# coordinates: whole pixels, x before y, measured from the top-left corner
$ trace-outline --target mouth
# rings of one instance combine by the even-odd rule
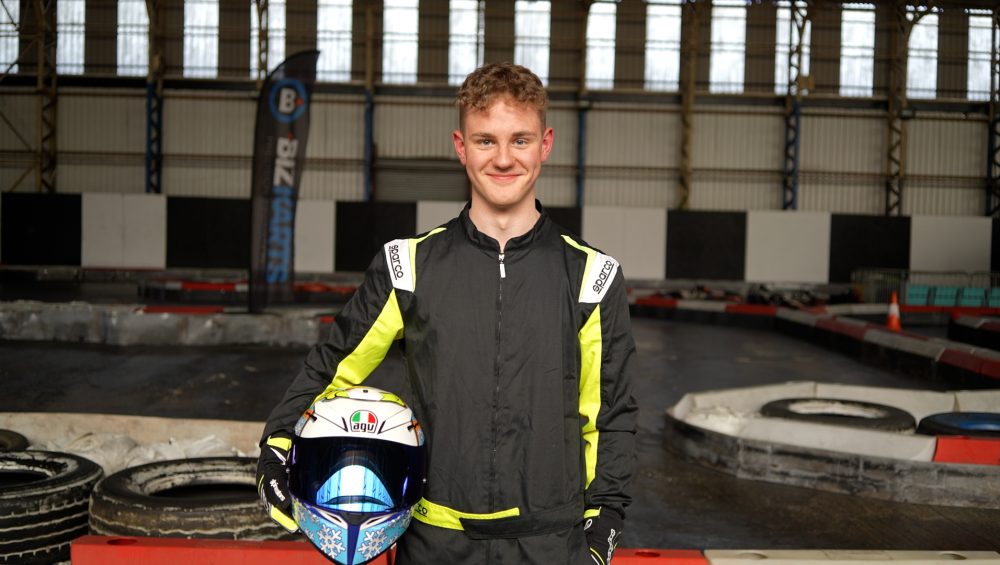
[[[515,173],[487,173],[488,177],[495,182],[499,183],[504,184],[510,183],[515,181],[521,176]]]

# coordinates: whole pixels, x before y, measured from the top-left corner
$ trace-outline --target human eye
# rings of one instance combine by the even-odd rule
[[[493,145],[493,140],[488,138],[480,138],[476,140],[476,144],[482,147],[489,147]]]

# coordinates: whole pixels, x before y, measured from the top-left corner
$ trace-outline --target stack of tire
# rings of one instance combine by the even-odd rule
[[[111,475],[99,483],[93,493],[90,514],[91,533],[98,535],[123,535],[157,537],[207,538],[241,540],[265,540],[292,539],[293,535],[276,525],[265,513],[257,496],[255,484],[256,458],[216,457],[155,462],[128,468]]]
[[[47,564],[70,560],[70,541],[88,532],[88,508],[91,492],[103,474],[101,467],[87,459],[70,454],[27,450],[28,442],[23,435],[7,430],[0,430],[0,564]]]
[[[92,461],[74,454],[28,450],[29,443],[23,435],[9,430],[0,430],[0,564],[51,564],[70,561],[70,542],[86,534],[261,540],[290,539],[294,536],[272,522],[265,514],[256,495],[255,480],[256,459],[232,457],[203,458],[158,462],[128,468],[106,477],[101,467]]]

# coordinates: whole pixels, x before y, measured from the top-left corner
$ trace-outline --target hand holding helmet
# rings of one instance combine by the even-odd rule
[[[623,528],[623,519],[617,512],[604,508],[598,516],[586,519],[584,528],[591,560],[587,564],[602,565],[610,565],[613,554],[618,544]]]
[[[292,516],[292,501],[288,486],[288,456],[292,443],[291,435],[280,433],[269,436],[261,451],[258,461],[257,476],[257,483],[258,493],[269,516],[276,522],[290,532],[296,532],[299,528]]]

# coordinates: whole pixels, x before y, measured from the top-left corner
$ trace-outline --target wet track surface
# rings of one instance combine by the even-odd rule
[[[720,549],[756,549],[801,548],[852,549],[1000,550],[1000,511],[903,504],[744,480],[684,461],[663,442],[664,411],[688,392],[799,380],[808,380],[915,389],[930,388],[919,378],[882,371],[815,345],[770,331],[636,318],[632,323],[640,356],[635,391],[641,410],[639,422],[639,470],[631,489],[635,500],[629,511],[623,545],[628,547]],[[263,421],[301,365],[306,350],[259,347],[114,347],[45,343],[0,341],[1,411],[85,412]],[[367,383],[407,393],[401,358],[393,351]]]

